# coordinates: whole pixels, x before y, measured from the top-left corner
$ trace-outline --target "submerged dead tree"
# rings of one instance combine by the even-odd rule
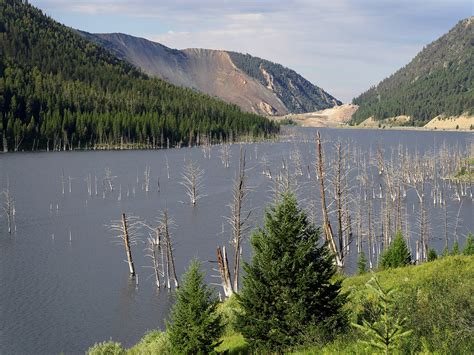
[[[174,258],[173,253],[173,245],[171,239],[170,227],[174,222],[169,218],[167,209],[165,209],[162,215],[161,224],[160,228],[163,232],[166,248],[166,266],[167,286],[170,290],[171,286],[171,281],[172,279],[176,288],[180,287],[176,273]]]
[[[341,142],[337,142],[335,146],[336,153],[334,162],[332,163],[333,171],[329,179],[333,186],[333,191],[335,207],[336,218],[337,220],[337,237],[340,257],[343,264],[345,256],[348,254],[352,237],[351,224],[351,218],[349,212],[350,195],[349,197],[350,188],[348,182],[350,170],[347,163],[348,157],[348,150],[342,146]]]
[[[222,144],[220,151],[220,155],[221,161],[225,168],[229,168],[230,164],[231,155],[230,148],[230,144],[224,144],[226,143]]]
[[[197,164],[190,160],[184,167],[182,175],[182,181],[179,183],[184,186],[186,190],[186,193],[189,198],[192,205],[196,205],[197,201],[204,196],[201,192],[203,185],[204,170],[200,168]]]
[[[226,298],[230,297],[234,292],[232,282],[228,265],[227,255],[225,246],[218,246],[216,251],[218,268],[219,273],[221,280],[221,285],[223,289]]]
[[[2,206],[3,214],[5,217],[7,221],[7,225],[8,233],[11,234],[12,230],[12,225],[14,225],[15,213],[16,213],[14,199],[8,188],[7,188],[2,191],[1,196],[3,197],[3,201]]]
[[[122,213],[121,220],[113,221],[109,227],[110,230],[120,233],[116,237],[116,242],[119,244],[124,246],[127,258],[126,261],[129,267],[130,276],[134,277],[136,274],[135,268],[132,256],[131,246],[137,244],[141,235],[140,236],[139,230],[142,224],[138,217],[130,216],[132,217],[126,217],[125,213]]]
[[[231,216],[229,220],[232,230],[232,235],[231,244],[234,250],[233,265],[234,265],[233,274],[233,288],[235,292],[238,292],[239,284],[240,261],[242,250],[242,242],[243,236],[248,227],[246,224],[251,213],[250,211],[244,214],[243,209],[243,204],[249,191],[248,187],[246,185],[246,153],[241,146],[240,153],[239,168],[234,181],[233,198],[230,206],[231,210]]]
[[[246,184],[246,151],[241,146],[240,152],[239,167],[234,180],[233,195],[232,201],[229,206],[231,210],[231,216],[227,218],[231,227],[232,235],[230,242],[233,248],[233,278],[231,278],[230,267],[229,269],[227,254],[225,246],[217,248],[217,260],[220,277],[225,296],[228,297],[239,289],[240,262],[242,251],[242,242],[244,235],[248,228],[247,222],[252,211],[244,212],[243,205],[249,190]]]
[[[148,240],[148,247],[144,250],[148,253],[145,255],[151,259],[152,265],[147,267],[152,268],[157,288],[158,290],[162,287],[170,289],[173,283],[176,288],[180,287],[176,273],[173,251],[174,251],[170,229],[174,224],[174,221],[170,218],[166,209],[165,209],[157,220],[158,224],[155,226],[151,226],[142,222],[142,226],[146,227],[150,232]]]
[[[161,232],[159,226],[153,230],[151,227],[152,231],[148,239],[148,247],[144,250],[148,253],[145,256],[150,258],[152,262],[152,267],[155,280],[155,284],[158,290],[161,288],[162,283],[161,281],[164,277],[164,258],[163,247],[161,237]],[[155,235],[151,234],[155,232]]]
[[[336,246],[333,233],[331,226],[326,200],[325,176],[325,172],[321,140],[320,132],[317,132],[316,142],[317,148],[317,173],[320,186],[321,201],[323,220],[323,228],[325,237],[329,247],[331,251],[335,257],[337,267],[343,267],[343,260]]]

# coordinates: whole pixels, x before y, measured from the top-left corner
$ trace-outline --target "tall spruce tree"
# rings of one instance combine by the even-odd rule
[[[183,354],[207,354],[213,352],[214,348],[220,344],[219,339],[222,334],[223,329],[223,325],[221,317],[216,311],[217,299],[212,291],[204,282],[204,273],[200,271],[200,262],[193,260],[183,278],[181,287],[176,292],[177,300],[171,311],[171,322],[167,324],[167,331],[172,349],[172,353]]]
[[[466,244],[464,249],[463,252],[464,255],[474,255],[474,244],[473,237],[472,233],[469,233],[466,240]]]
[[[336,271],[333,257],[327,247],[320,239],[320,230],[309,224],[306,213],[299,209],[295,197],[291,194],[284,194],[280,203],[266,211],[264,228],[260,228],[250,237],[254,253],[251,264],[244,263],[243,289],[237,297],[242,309],[237,318],[237,326],[252,348],[281,351],[302,341],[310,329],[317,329],[326,335],[332,334],[347,324],[347,317],[342,308],[347,296],[341,294],[341,281],[333,281]]]
[[[405,240],[401,232],[399,230],[395,236],[394,240],[392,242],[384,252],[382,256],[381,263],[382,268],[386,269],[389,268],[395,268],[405,266],[410,264],[411,260],[411,255],[409,251]]]

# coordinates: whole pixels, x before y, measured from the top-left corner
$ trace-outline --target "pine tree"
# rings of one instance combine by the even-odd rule
[[[192,261],[183,279],[181,287],[176,292],[176,302],[171,311],[171,322],[167,324],[167,331],[172,349],[172,353],[187,354],[206,354],[212,352],[216,346],[220,344],[219,339],[223,330],[223,325],[221,317],[216,311],[216,307],[218,302],[213,292],[204,283],[204,273],[200,271],[200,263],[197,261]]]
[[[381,286],[377,278],[375,276],[367,282],[366,286],[375,294],[377,301],[376,307],[380,318],[371,323],[364,319],[362,324],[353,323],[353,326],[357,328],[363,332],[367,339],[360,342],[382,351],[388,355],[391,349],[396,349],[400,339],[411,334],[412,330],[404,330],[405,319],[400,319],[396,314],[394,299],[395,289],[390,289],[385,291]]]
[[[438,256],[435,249],[434,248],[430,248],[428,252],[428,262],[430,262],[435,260],[439,257]]]
[[[473,237],[472,233],[469,233],[466,240],[466,244],[464,249],[463,252],[464,255],[474,255],[474,244]]]
[[[395,236],[394,240],[392,242],[384,252],[382,256],[381,263],[382,268],[386,269],[389,268],[395,268],[405,266],[411,263],[411,256],[409,251],[405,240],[402,234],[399,230]]]
[[[244,263],[243,289],[237,296],[242,311],[237,315],[237,325],[252,348],[279,351],[300,342],[309,329],[317,329],[322,335],[333,334],[346,324],[346,314],[341,310],[347,296],[340,293],[341,287],[340,281],[333,281],[336,270],[333,257],[326,245],[322,245],[320,239],[320,230],[315,228],[308,222],[306,214],[299,209],[295,197],[291,194],[284,194],[280,203],[266,211],[264,228],[260,228],[252,234],[251,241],[254,253],[251,264]]]
[[[365,254],[362,250],[361,252],[358,259],[357,266],[358,270],[358,274],[361,275],[365,274],[367,271],[366,266],[367,268],[367,259]]]
[[[459,245],[458,241],[455,241],[452,248],[451,254],[452,256],[457,255],[459,255],[460,251],[459,250]]]

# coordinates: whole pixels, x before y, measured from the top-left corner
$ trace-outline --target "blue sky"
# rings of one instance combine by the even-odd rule
[[[231,50],[251,54],[282,64],[295,70],[309,80],[345,102],[349,102],[356,96],[409,62],[423,47],[449,30],[461,19],[474,15],[474,0],[262,0],[258,1],[198,0],[30,0],[30,2],[58,21],[72,27],[91,32],[120,32],[146,38],[174,48],[185,48],[194,47]]]

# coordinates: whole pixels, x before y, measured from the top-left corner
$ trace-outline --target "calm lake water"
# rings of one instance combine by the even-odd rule
[[[82,353],[95,342],[112,339],[127,347],[137,342],[147,330],[163,328],[172,298],[166,290],[158,293],[155,288],[149,259],[144,257],[145,243],[132,247],[140,285],[129,279],[123,247],[113,244],[114,234],[107,230],[106,225],[119,218],[122,212],[140,217],[151,224],[165,207],[177,225],[172,229],[177,272],[181,276],[192,257],[200,259],[210,282],[213,266],[207,261],[215,259],[216,245],[228,245],[230,230],[224,217],[229,215],[232,184],[238,162],[240,145],[231,145],[231,166],[226,169],[221,162],[219,145],[210,148],[210,158],[204,156],[202,148],[187,148],[164,151],[113,151],[22,153],[0,155],[0,190],[8,186],[15,199],[16,215],[16,232],[8,235],[5,217],[0,218],[0,354],[27,353],[41,354]],[[262,174],[264,161],[275,174],[293,149],[301,152],[304,175],[297,178],[298,193],[303,205],[310,206],[311,199],[319,194],[313,167],[308,180],[306,166],[314,164],[315,144],[299,139],[293,142],[245,144],[249,181],[252,190],[246,205],[252,211],[252,225],[262,224],[263,208],[273,200],[272,181]],[[377,144],[382,144],[386,155],[401,144],[411,151],[425,152],[444,145],[465,152],[473,141],[472,133],[323,129],[322,134],[329,153],[330,143],[339,139],[367,154],[375,152]],[[203,197],[194,208],[190,205],[180,182],[183,165],[190,160],[196,161],[205,171]],[[449,199],[448,210],[450,216],[460,215],[458,231],[462,245],[467,232],[474,230],[474,203],[468,193],[461,202]],[[441,209],[430,207],[431,242],[440,252],[443,247],[444,222]],[[103,180],[106,167],[115,175],[113,192],[103,196]],[[98,179],[98,193],[89,197],[86,180],[89,175]],[[148,165],[151,169],[150,191],[146,193],[142,188],[144,171]],[[316,130],[296,130],[305,137],[314,137]],[[416,208],[414,197],[409,194],[407,204],[410,211]],[[68,181],[62,194],[61,176],[71,180],[71,193]],[[249,260],[250,252],[247,241],[244,246],[244,259]],[[320,206],[316,205],[316,221],[320,220]],[[353,269],[354,254],[347,269],[349,274]],[[170,168],[170,180],[167,176],[166,159]],[[144,230],[143,242],[147,239]],[[122,194],[119,200],[120,185]]]

